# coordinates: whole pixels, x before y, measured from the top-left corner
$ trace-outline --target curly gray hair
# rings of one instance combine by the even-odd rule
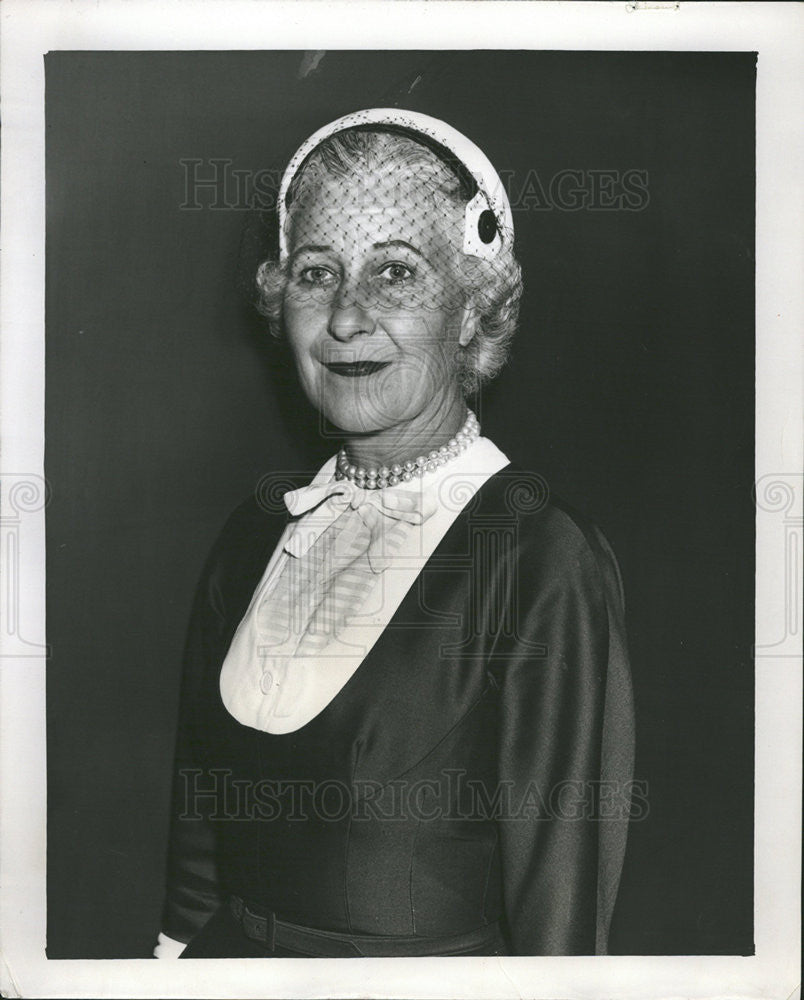
[[[456,251],[452,264],[453,276],[474,321],[474,335],[459,356],[459,377],[465,393],[475,392],[481,383],[496,376],[506,362],[517,325],[522,288],[521,268],[508,241],[493,262]],[[289,217],[322,177],[359,177],[381,164],[415,169],[417,184],[424,186],[435,196],[445,197],[457,209],[462,210],[466,202],[460,179],[436,154],[409,137],[386,131],[379,126],[369,129],[351,129],[331,136],[315,149],[293,180],[288,193]],[[287,264],[276,259],[267,259],[259,266],[256,277],[258,310],[267,318],[271,333],[278,338],[282,335],[282,307],[287,277]]]

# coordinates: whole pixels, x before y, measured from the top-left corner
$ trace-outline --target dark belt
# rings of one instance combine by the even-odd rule
[[[499,941],[499,923],[488,924],[467,933],[445,937],[402,936],[390,935],[353,935],[304,927],[278,919],[274,913],[257,912],[249,908],[241,897],[233,896],[229,899],[231,911],[247,937],[262,944],[270,951],[280,948],[299,953],[321,957],[352,957],[361,956],[394,957],[456,954],[474,951],[486,945],[493,946]]]

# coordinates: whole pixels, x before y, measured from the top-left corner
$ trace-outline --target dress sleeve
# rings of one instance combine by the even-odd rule
[[[197,781],[200,788],[203,784],[203,774],[209,771],[204,735],[205,693],[213,673],[214,659],[226,627],[219,597],[213,579],[220,539],[206,562],[194,599],[185,647],[174,763],[167,873],[167,888],[162,927],[165,937],[185,944],[197,933],[220,905],[218,880],[216,830],[210,817],[213,807],[212,796],[193,795],[191,804],[187,793],[190,782]]]
[[[503,654],[495,671],[500,687],[499,778],[511,793],[512,810],[499,821],[504,907],[514,955],[606,954],[609,927],[623,862],[633,773],[634,722],[630,675],[625,639],[622,585],[614,555],[600,532],[591,526],[581,529],[567,513],[553,509],[531,541],[521,547],[512,601],[517,610],[516,626],[508,640],[499,644]]]

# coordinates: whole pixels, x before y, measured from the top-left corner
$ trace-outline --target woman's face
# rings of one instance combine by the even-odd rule
[[[327,179],[304,194],[292,212],[289,239],[289,273],[283,306],[284,325],[306,396],[331,422],[343,430],[356,433],[378,431],[437,414],[453,400],[458,390],[455,357],[465,311],[449,266],[455,256],[459,209],[411,180],[401,181],[384,168],[356,177]]]

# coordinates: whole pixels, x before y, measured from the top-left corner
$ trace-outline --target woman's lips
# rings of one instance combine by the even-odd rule
[[[387,367],[392,362],[388,361],[357,361],[355,362],[333,362],[325,363],[325,367],[335,374],[345,377],[359,377],[371,375]]]

